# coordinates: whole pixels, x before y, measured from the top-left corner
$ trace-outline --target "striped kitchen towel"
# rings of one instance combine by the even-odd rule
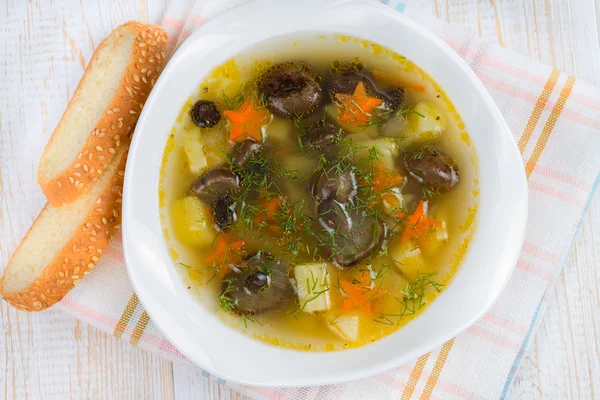
[[[225,383],[254,398],[340,399],[479,398],[485,399],[505,397],[558,278],[589,201],[598,184],[600,165],[600,91],[586,83],[516,53],[460,32],[420,10],[415,2],[381,1],[390,7],[390,12],[403,12],[430,29],[460,54],[484,83],[504,115],[514,134],[526,168],[530,195],[530,210],[525,242],[512,280],[493,309],[469,329],[439,348],[395,369],[371,378],[344,384],[302,388],[257,388]],[[129,282],[123,258],[121,240],[117,238],[94,270],[57,306],[91,324],[171,360],[192,365],[165,339],[142,308]],[[174,0],[161,24],[169,32],[171,51],[178,47],[187,36],[209,19],[248,0]]]

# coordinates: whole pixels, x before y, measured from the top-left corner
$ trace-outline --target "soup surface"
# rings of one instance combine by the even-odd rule
[[[475,153],[460,117],[440,87],[411,61],[375,44],[348,36],[288,37],[260,44],[215,68],[196,89],[183,108],[171,132],[164,155],[159,194],[164,232],[174,260],[191,292],[230,325],[268,343],[303,350],[323,351],[357,347],[385,336],[411,320],[443,290],[457,270],[473,233],[478,201],[477,163]]]

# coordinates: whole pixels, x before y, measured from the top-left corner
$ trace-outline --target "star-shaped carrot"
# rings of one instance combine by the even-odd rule
[[[440,226],[441,222],[428,217],[427,212],[427,202],[421,201],[417,206],[414,212],[406,218],[404,230],[400,240],[403,243],[413,239],[415,239],[418,243],[426,240],[430,231]]]
[[[366,123],[370,121],[373,110],[384,102],[380,99],[368,96],[363,82],[359,82],[353,94],[345,94],[339,93],[335,95],[335,97],[342,107],[342,112],[339,117],[339,122],[351,122],[355,123],[359,122]]]
[[[376,286],[371,287],[371,282],[370,273],[364,272],[361,276],[360,280],[353,280],[352,282],[341,280],[339,285],[346,295],[340,308],[343,310],[350,309],[360,309],[368,316],[370,316],[372,312],[371,307],[372,302],[378,298],[383,294]]]
[[[268,122],[270,115],[264,108],[255,108],[250,99],[248,97],[237,110],[227,110],[223,112],[224,117],[231,123],[231,129],[229,139],[233,141],[240,141],[248,138],[252,138],[259,142],[262,141],[262,126]]]

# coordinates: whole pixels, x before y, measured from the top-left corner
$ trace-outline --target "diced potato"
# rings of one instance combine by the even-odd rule
[[[365,159],[371,157],[376,157],[376,162],[380,163],[384,167],[390,170],[397,170],[397,160],[399,152],[398,142],[392,138],[378,138],[380,139],[368,140],[356,142],[359,147],[357,154],[358,159]],[[376,154],[372,154],[374,153],[373,149],[375,148]]]
[[[358,310],[347,310],[343,311],[337,310],[335,311],[329,311],[326,315],[326,321],[330,330],[346,341],[353,342],[357,341],[360,337],[361,320],[364,318],[362,313]]]
[[[444,131],[446,127],[446,123],[444,119],[435,107],[431,103],[425,102],[420,102],[413,108],[413,112],[408,112],[407,119],[412,131],[413,138],[423,141],[433,139]]]
[[[207,161],[206,156],[202,147],[202,140],[200,134],[197,132],[190,132],[186,133],[183,139],[183,148],[186,155],[190,171],[195,174],[199,174],[205,170],[207,166]]]
[[[291,173],[293,177],[303,178],[314,172],[317,166],[317,160],[313,157],[307,157],[303,155],[299,154],[288,154],[283,156],[281,160],[282,167],[287,171]]]
[[[299,300],[304,312],[310,312],[325,311],[331,309],[331,298],[329,289],[330,279],[327,263],[314,263],[310,264],[305,264],[296,266],[294,272],[298,293]]]
[[[411,128],[409,124],[405,115],[397,115],[392,118],[388,121],[383,124],[379,129],[380,133],[386,136],[391,136],[401,138],[407,138],[411,132]]]
[[[267,127],[267,140],[271,141],[277,144],[287,146],[293,145],[297,145],[298,141],[296,133],[296,128],[292,122],[281,118],[275,117]]]
[[[389,244],[388,253],[393,262],[393,264],[401,273],[404,277],[411,281],[416,280],[417,276],[417,272],[425,272],[427,265],[422,253],[418,246],[413,241],[408,241],[404,243],[401,243],[397,240]]]
[[[428,257],[432,257],[436,255],[443,247],[448,241],[448,232],[445,221],[441,221],[441,225],[430,230],[426,238],[420,241],[420,248],[424,255]]]
[[[216,232],[212,224],[211,210],[208,205],[202,202],[194,196],[188,196],[174,202],[171,208],[171,214],[174,231],[178,239],[190,246],[203,247],[211,244],[216,234]]]
[[[222,165],[227,162],[227,153],[229,153],[229,145],[222,130],[215,128],[202,133],[202,139],[203,147],[207,162],[207,167],[211,169]]]

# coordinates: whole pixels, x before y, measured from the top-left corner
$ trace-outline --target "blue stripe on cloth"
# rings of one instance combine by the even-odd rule
[[[378,0],[383,4],[387,5],[389,4],[389,0]]]
[[[400,2],[395,6],[396,11],[403,13],[405,11],[406,7],[406,3]]]
[[[521,361],[537,322],[542,304],[547,292],[552,287],[548,286],[537,307],[529,328],[511,368],[502,392],[501,399],[505,400],[507,394]],[[558,273],[562,271],[568,259],[570,252],[579,233],[585,216],[588,210],[592,200],[600,184],[600,174],[598,174],[595,180],[589,197],[575,232],[570,243],[568,252]]]

